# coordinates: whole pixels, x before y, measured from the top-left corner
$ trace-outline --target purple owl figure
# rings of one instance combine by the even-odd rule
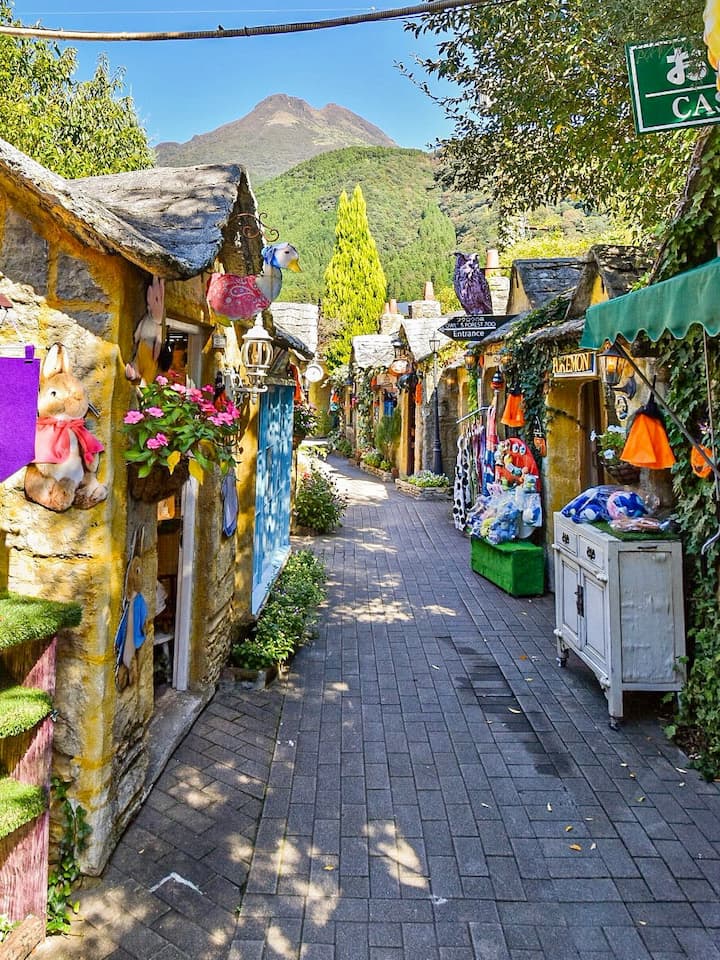
[[[455,252],[456,262],[453,279],[454,289],[461,305],[467,314],[492,314],[492,306],[491,295],[484,269],[479,265],[477,253],[467,254],[460,252]]]

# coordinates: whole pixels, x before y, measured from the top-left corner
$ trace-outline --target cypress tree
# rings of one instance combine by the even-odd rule
[[[343,191],[339,197],[333,254],[325,272],[325,295],[322,312],[330,320],[331,338],[327,350],[328,364],[334,367],[349,361],[353,336],[376,333],[386,298],[386,281],[375,243],[370,231],[364,197],[358,183],[351,198]]]

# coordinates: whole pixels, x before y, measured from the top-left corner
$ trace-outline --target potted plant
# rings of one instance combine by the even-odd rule
[[[224,475],[234,464],[233,448],[237,435],[240,410],[225,398],[214,401],[214,388],[208,384],[200,389],[189,387],[166,376],[158,376],[153,382],[139,389],[139,406],[125,414],[123,429],[127,439],[126,459],[130,465],[130,489],[133,496],[146,502],[156,502],[172,494],[192,475],[201,483],[205,472],[217,464]]]
[[[604,433],[598,434],[592,430],[590,438],[595,444],[597,464],[613,479],[620,483],[630,484],[638,482],[639,476],[639,469],[635,466],[621,460],[620,455],[625,445],[626,437],[626,431],[623,426],[610,424]]]
[[[312,404],[306,403],[295,403],[293,410],[293,438],[294,446],[296,446],[308,435],[314,433],[317,423],[317,413],[315,408]]]

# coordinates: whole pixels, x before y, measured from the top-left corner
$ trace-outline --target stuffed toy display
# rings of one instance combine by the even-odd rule
[[[207,302],[218,316],[219,322],[228,325],[222,318],[230,320],[243,319],[251,319],[269,307],[278,296],[282,288],[282,269],[289,269],[295,272],[300,272],[299,257],[296,247],[288,243],[276,243],[263,248],[261,253],[263,260],[262,273],[256,276],[239,276],[231,274],[212,273],[208,283],[206,293]]]
[[[130,362],[126,365],[125,372],[127,379],[134,383],[145,385],[151,383],[158,373],[158,362],[163,344],[164,298],[164,282],[162,278],[154,277],[146,292],[146,310],[134,332],[134,352]]]
[[[121,617],[115,639],[116,662],[115,673],[116,687],[121,691],[137,682],[138,674],[138,658],[137,653],[145,641],[148,612],[147,604],[141,592],[142,582],[142,565],[139,557],[133,557],[127,570],[125,595]]]
[[[34,462],[27,467],[25,478],[25,493],[28,499],[56,512],[62,512],[73,506],[89,509],[107,498],[108,488],[97,481],[98,456],[104,449],[102,443],[86,428],[84,419],[90,406],[88,395],[83,385],[72,372],[69,356],[64,346],[57,343],[50,348],[41,367],[39,389]]]

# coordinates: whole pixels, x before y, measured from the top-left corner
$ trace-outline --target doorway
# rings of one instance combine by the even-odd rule
[[[580,459],[581,489],[585,490],[595,486],[601,482],[599,468],[594,456],[593,445],[591,439],[592,434],[602,432],[600,417],[601,408],[600,399],[600,385],[598,380],[590,380],[582,384],[580,391],[579,420],[582,432],[580,448]]]
[[[191,477],[177,494],[156,505],[158,567],[156,591],[156,616],[154,622],[154,643],[153,674],[156,697],[169,687],[182,691],[187,690],[189,682],[190,642],[195,553],[195,528],[198,485]],[[165,344],[168,367],[164,373],[185,386],[200,386],[202,336],[196,327],[168,318]]]

